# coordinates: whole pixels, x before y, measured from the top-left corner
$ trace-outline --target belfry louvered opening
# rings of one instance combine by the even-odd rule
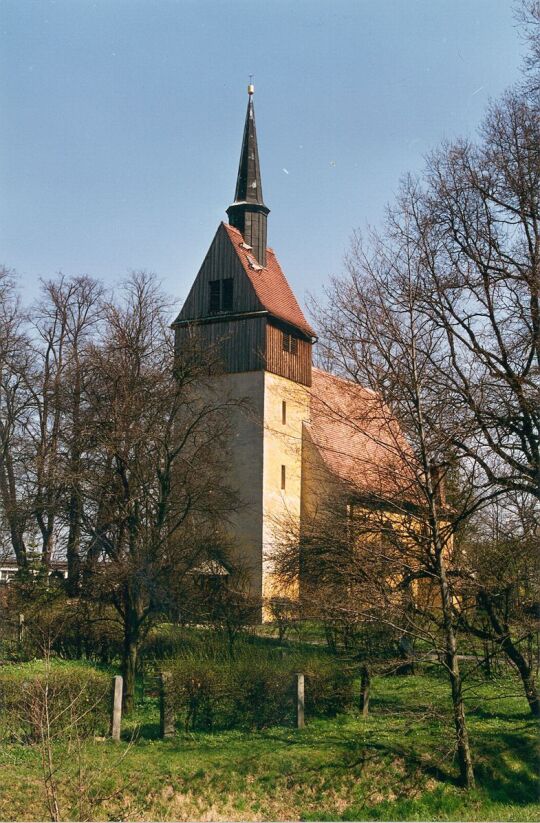
[[[296,355],[298,351],[298,338],[291,334],[287,332],[283,332],[282,343],[283,347],[283,351]]]

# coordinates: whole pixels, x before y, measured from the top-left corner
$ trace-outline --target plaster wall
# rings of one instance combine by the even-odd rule
[[[261,370],[249,372],[225,374],[215,380],[211,389],[216,395],[236,399],[242,405],[230,411],[231,438],[228,447],[229,468],[226,482],[238,493],[239,509],[230,515],[228,528],[233,558],[249,576],[252,594],[266,598],[280,595],[297,596],[297,590],[284,592],[277,584],[273,570],[273,556],[286,528],[298,534],[300,527],[302,480],[302,440],[303,426],[309,418],[310,389],[289,379]],[[282,488],[282,466],[285,467],[285,489]]]
[[[319,451],[312,440],[309,426],[304,426],[303,433],[301,504],[301,518],[302,528],[309,531],[315,528],[318,521],[327,519],[330,515],[345,512],[350,493],[345,485],[330,472]]]
[[[262,494],[263,478],[263,459],[264,371],[224,374],[216,379],[212,390],[225,397],[239,401],[239,406],[230,411],[231,438],[228,447],[229,468],[227,482],[238,495],[238,509],[230,514],[228,531],[230,539],[232,558],[249,577],[252,594],[261,596],[262,586],[263,498]]]
[[[273,557],[286,532],[298,533],[300,526],[302,479],[302,433],[304,423],[309,419],[310,401],[310,392],[308,388],[284,377],[264,372],[264,430],[262,495],[263,499],[263,597],[268,598],[281,595],[294,596],[296,592],[284,591],[277,583],[273,570]]]

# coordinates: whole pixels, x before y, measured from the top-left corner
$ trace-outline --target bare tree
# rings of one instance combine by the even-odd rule
[[[19,568],[24,569],[28,563],[26,534],[29,517],[21,487],[29,457],[25,434],[26,425],[31,414],[32,398],[28,386],[28,373],[31,366],[30,342],[24,327],[24,316],[16,290],[13,274],[3,267],[0,271],[0,499],[9,534],[9,541]]]
[[[369,254],[357,237],[348,261],[348,278],[334,281],[326,307],[317,312],[323,348],[337,370],[372,390],[372,394],[364,397],[355,414],[348,413],[349,423],[370,439],[378,440],[384,452],[393,456],[396,475],[393,482],[374,484],[371,500],[360,500],[355,515],[360,534],[372,535],[363,545],[373,555],[373,534],[380,540],[379,559],[387,563],[382,579],[400,576],[400,590],[416,581],[425,580],[437,590],[437,600],[430,612],[432,622],[439,625],[442,638],[440,656],[450,682],[461,781],[469,787],[475,784],[464,708],[462,679],[459,666],[452,592],[448,571],[453,532],[459,519],[446,512],[441,495],[442,473],[433,469],[450,457],[456,432],[456,421],[449,413],[447,395],[441,391],[437,380],[441,333],[434,322],[419,310],[422,285],[414,245],[409,242],[386,244],[374,238]],[[401,625],[408,634],[412,632],[407,609],[400,608],[402,616]]]
[[[540,497],[540,118],[533,96],[511,91],[489,110],[478,145],[461,140],[432,154],[424,181],[406,181],[398,207],[392,214],[392,232],[397,242],[407,242],[413,247],[423,284],[421,312],[441,330],[445,356],[432,361],[447,400],[463,424],[455,436],[453,446],[482,469],[486,490],[513,491]]]
[[[489,650],[485,656],[487,672],[491,670],[490,657],[502,652],[518,673],[522,681],[526,698],[533,716],[540,717],[540,699],[535,680],[534,637],[538,637],[539,623],[540,583],[538,546],[539,514],[535,501],[521,496],[513,496],[496,502],[477,513],[459,540],[456,571],[459,575],[459,621],[471,635],[488,643]]]
[[[525,88],[532,94],[538,94],[540,91],[540,4],[539,0],[521,0],[516,9],[516,16],[519,24],[521,24],[523,34],[523,38],[528,46],[528,50],[525,56],[524,64],[525,72]]]
[[[28,376],[30,390],[33,396],[34,413],[28,422],[27,434],[33,447],[33,460],[29,470],[30,503],[41,537],[41,559],[49,567],[59,533],[62,529],[62,548],[68,562],[68,585],[72,595],[77,592],[79,582],[80,558],[82,448],[81,415],[84,401],[85,359],[89,344],[97,334],[104,290],[97,282],[85,276],[68,278],[60,274],[57,279],[43,284],[43,299],[31,312],[34,346],[34,367]]]
[[[102,286],[88,277],[62,277],[43,285],[43,298],[24,327],[12,280],[6,272],[1,280],[0,425],[0,491],[13,549],[20,569],[28,565],[28,544],[38,556],[46,574],[54,554],[68,557],[68,594],[83,596],[79,606],[84,611],[87,598],[114,607],[124,636],[123,666],[126,708],[132,707],[138,650],[153,620],[179,608],[179,601],[192,599],[192,577],[199,563],[223,549],[223,524],[235,505],[234,496],[221,480],[227,456],[224,445],[229,426],[229,409],[233,404],[223,393],[219,394],[209,376],[218,367],[212,351],[202,352],[196,338],[175,355],[172,335],[166,321],[168,307],[152,277],[142,274],[134,275],[116,300],[106,300]]]
[[[430,578],[438,593],[438,602],[414,607],[415,620],[420,610],[436,625],[438,611],[444,640],[443,656],[451,686],[461,777],[466,786],[474,782],[463,705],[462,679],[457,658],[454,580],[456,569],[449,565],[454,534],[472,515],[493,500],[514,493],[540,499],[540,262],[539,258],[540,122],[535,96],[519,90],[509,93],[487,113],[479,145],[460,140],[432,154],[423,180],[406,179],[395,209],[390,209],[383,236],[372,235],[367,245],[356,235],[348,259],[348,276],[333,283],[326,308],[318,310],[323,343],[323,358],[339,372],[374,390],[381,408],[363,399],[365,422],[359,414],[353,423],[372,438],[386,429],[383,446],[408,464],[414,483],[400,496],[383,494],[378,506],[360,505],[363,531],[380,532],[382,551],[400,572],[403,582]],[[442,477],[453,466],[460,479],[461,493],[449,510],[441,497]],[[484,587],[481,598],[493,629],[510,652],[508,626],[501,622]],[[409,449],[392,438],[385,407],[398,422]]]
[[[48,568],[55,549],[67,556],[73,593],[77,586],[77,556],[80,526],[78,482],[81,465],[79,422],[83,392],[85,347],[95,331],[102,291],[98,284],[86,277],[67,278],[62,276],[43,285],[43,300],[27,312],[23,311],[16,293],[14,280],[4,271],[1,305],[1,377],[0,400],[3,410],[0,421],[0,437],[2,444],[2,459],[0,467],[0,484],[3,508],[10,532],[12,549],[20,570],[36,560]]]
[[[93,348],[88,387],[88,404],[85,429],[92,452],[92,465],[84,484],[85,505],[82,524],[87,537],[84,596],[112,603],[124,632],[123,665],[126,711],[132,708],[139,647],[152,622],[177,605],[197,568],[221,546],[221,525],[236,503],[222,478],[226,457],[224,440],[228,430],[230,401],[212,391],[209,376],[211,353],[202,354],[197,347],[174,354],[172,334],[166,324],[166,305],[152,276],[136,273],[124,287],[123,300],[106,304],[102,342]]]

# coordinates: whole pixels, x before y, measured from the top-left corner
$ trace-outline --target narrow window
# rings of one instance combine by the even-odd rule
[[[291,354],[296,355],[297,355],[298,349],[298,340],[295,336],[291,336],[290,343],[290,350]]]
[[[286,426],[287,418],[286,401],[282,401],[282,424]]]
[[[231,311],[233,307],[233,278],[226,278],[222,280],[222,300],[221,311]]]
[[[281,489],[285,491],[286,485],[286,469],[285,465],[281,465]]]
[[[220,309],[220,285],[221,285],[219,280],[209,282],[210,291],[209,312],[218,312]]]

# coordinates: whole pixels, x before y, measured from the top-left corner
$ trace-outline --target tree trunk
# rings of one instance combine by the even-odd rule
[[[466,723],[462,690],[462,681],[456,654],[447,654],[447,665],[449,669],[452,695],[454,722],[456,731],[458,761],[460,772],[460,781],[465,788],[469,789],[475,787],[475,781],[467,727]]]
[[[69,526],[66,557],[68,574],[67,585],[68,594],[73,597],[78,594],[80,587],[81,566],[80,551],[80,498],[77,490],[70,495],[69,508]]]
[[[16,559],[18,569],[26,569],[28,564],[27,553],[24,538],[24,527],[18,512],[18,508],[15,476],[12,461],[6,445],[4,445],[0,454],[0,492],[4,509],[4,513],[8,522],[12,546]],[[5,434],[0,422],[0,434]]]
[[[46,521],[51,521],[51,525],[47,522],[47,525],[41,513],[37,517],[42,536],[41,562],[47,571],[50,567],[50,566],[54,548],[54,516],[48,516]]]
[[[124,640],[122,666],[122,673],[124,685],[123,700],[124,713],[128,714],[132,712],[134,708],[138,651],[138,639],[134,631],[132,626],[126,625],[125,629]]]
[[[540,699],[532,669],[519,649],[512,640],[508,626],[499,620],[492,600],[487,591],[480,591],[479,596],[479,601],[489,619],[490,623],[502,649],[517,669],[522,681],[527,701],[534,717],[540,717]]]
[[[337,646],[335,637],[335,633],[333,629],[329,623],[325,623],[324,628],[326,642],[330,651],[335,654],[337,650]]]
[[[441,604],[446,647],[445,652],[445,661],[450,679],[454,721],[456,733],[457,752],[461,783],[466,789],[474,788],[475,781],[463,700],[462,682],[457,655],[457,646],[452,617],[452,598],[447,581],[445,560],[443,556],[445,546],[441,542],[438,533],[438,522],[434,521],[434,530],[436,549],[436,570],[438,574],[441,598]]]
[[[525,671],[518,667],[519,672],[522,680],[527,700],[532,714],[535,718],[540,718],[540,699],[533,674],[527,666]]]
[[[19,571],[28,567],[28,560],[25,542],[23,537],[22,530],[16,517],[9,517],[9,522],[11,541]]]
[[[364,664],[361,669],[361,682],[360,705],[360,709],[363,716],[368,716],[369,710],[370,691],[371,679],[370,672],[368,664]]]
[[[491,656],[491,652],[488,640],[485,637],[483,640],[483,659],[482,663],[484,670],[484,674],[487,680],[492,677]]]
[[[229,656],[231,660],[235,660],[234,644],[236,637],[236,632],[234,627],[229,625],[226,629],[228,645]]]
[[[412,675],[415,673],[414,662],[414,646],[408,635],[404,635],[399,639],[398,649],[400,656],[405,662],[398,667],[395,674],[402,675]]]
[[[80,484],[81,466],[81,443],[82,439],[80,421],[81,391],[81,375],[79,366],[77,365],[74,382],[72,415],[73,419],[72,441],[70,459],[71,491],[69,500],[68,515],[69,527],[66,553],[68,569],[67,589],[70,596],[76,596],[80,589],[81,568],[80,547],[82,508]],[[76,360],[78,365],[78,352],[76,352]]]

